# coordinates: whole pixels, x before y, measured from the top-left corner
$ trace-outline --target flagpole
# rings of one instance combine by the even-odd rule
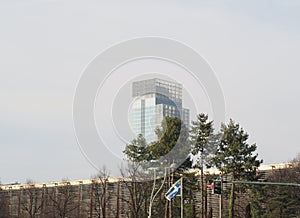
[[[183,177],[181,177],[181,191],[180,189],[181,195],[181,218],[183,218]]]

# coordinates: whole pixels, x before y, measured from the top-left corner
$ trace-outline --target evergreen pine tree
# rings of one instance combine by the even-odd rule
[[[256,170],[259,166],[262,161],[257,159],[258,154],[252,154],[255,152],[257,147],[256,144],[249,145],[247,142],[249,136],[239,125],[232,120],[231,119],[228,125],[222,124],[221,129],[221,141],[218,147],[216,155],[213,160],[214,163],[219,170],[224,174],[231,175],[232,181],[239,180],[254,180],[256,176]],[[230,195],[230,200],[229,217],[232,218],[234,217],[235,191],[235,185],[236,184],[232,183]],[[243,191],[243,189],[240,190]]]

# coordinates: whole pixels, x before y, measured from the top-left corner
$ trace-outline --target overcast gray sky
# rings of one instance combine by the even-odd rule
[[[156,1],[112,1],[11,0],[0,2],[0,103],[0,179],[3,184],[16,181],[23,182],[28,178],[40,182],[55,181],[63,178],[76,179],[85,179],[96,173],[95,169],[86,161],[77,145],[72,119],[72,104],[77,82],[87,64],[99,53],[113,44],[132,38],[146,36],[160,36],[174,39],[184,43],[196,50],[208,61],[215,71],[222,88],[226,105],[226,120],[233,117],[250,135],[250,143],[257,142],[259,156],[267,163],[278,163],[290,160],[300,151],[298,136],[300,117],[300,88],[299,84],[300,78],[300,1],[289,0],[281,1]]]

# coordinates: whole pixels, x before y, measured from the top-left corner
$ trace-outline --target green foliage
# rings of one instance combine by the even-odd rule
[[[192,121],[192,127],[191,125],[190,135],[192,147],[192,154],[195,155],[199,155],[199,157],[196,162],[196,166],[202,168],[204,163],[209,164],[209,162],[213,155],[216,148],[215,138],[214,136],[213,121],[208,121],[208,116],[203,113],[202,113],[198,115],[197,114],[197,119],[196,121]]]
[[[188,132],[186,127],[179,118],[171,117],[167,117],[163,120],[161,128],[156,128],[156,133],[159,139],[157,142],[155,142],[149,146],[149,150],[151,154],[152,159],[157,159],[167,154],[173,149],[176,149],[172,152],[177,152],[178,156],[182,156],[182,154],[186,154],[185,157],[186,158],[190,151],[190,150],[189,146],[186,146],[188,142]],[[185,148],[188,147],[188,149]]]
[[[264,204],[267,200],[268,186],[264,185],[260,185],[256,186],[252,186],[251,189],[251,198],[253,199],[251,203],[251,213],[254,218],[257,218],[264,217],[266,213],[265,206]]]
[[[247,180],[254,180],[256,176],[256,170],[262,162],[262,160],[257,160],[258,154],[253,154],[257,148],[256,144],[249,145],[247,142],[249,136],[240,126],[239,124],[233,122],[231,119],[228,125],[222,124],[221,128],[221,132],[222,136],[216,155],[213,160],[213,162],[220,171],[224,174],[231,174],[233,180],[238,180],[242,179]]]
[[[147,147],[147,151],[149,152],[149,160],[156,160],[162,157],[166,159],[167,163],[164,163],[168,166],[173,163],[178,164],[180,163],[180,166],[175,170],[178,172],[182,172],[191,168],[192,162],[189,157],[191,148],[190,146],[188,131],[186,127],[179,118],[171,117],[167,117],[163,120],[161,128],[156,128],[156,133],[158,137],[158,141],[154,142]]]
[[[295,197],[296,193],[300,191],[298,187],[270,186],[264,186],[263,188],[255,187],[256,190],[252,190],[252,197],[253,201],[251,207],[253,217],[296,217],[300,212],[299,204],[300,204],[299,194]]]
[[[185,217],[196,217],[196,200],[194,197],[194,193],[198,191],[199,191],[199,187],[197,186],[198,180],[197,176],[193,173],[194,174],[186,174],[184,178],[184,202],[186,202],[184,205],[184,211]]]
[[[147,148],[147,144],[145,139],[142,134],[139,134],[137,138],[133,140],[132,141],[130,144],[126,145],[125,149],[123,152],[128,158],[131,161],[135,162],[139,162],[150,159],[149,158],[149,152]]]
[[[256,170],[262,161],[257,159],[258,154],[254,154],[257,148],[256,144],[248,145],[248,135],[239,125],[231,120],[228,125],[222,124],[220,134],[214,134],[213,121],[209,121],[207,115],[203,114],[199,114],[196,121],[193,121],[190,133],[190,142],[189,139],[189,133],[187,129],[178,118],[165,117],[161,127],[156,129],[158,140],[148,145],[142,135],[140,135],[125,147],[124,153],[130,161],[137,163],[153,160],[157,160],[163,156],[167,158],[167,165],[179,161],[183,162],[180,167],[175,170],[173,181],[180,177],[178,173],[184,174],[184,189],[185,213],[187,217],[192,217],[196,216],[195,209],[194,193],[201,190],[201,197],[205,196],[206,192],[204,188],[204,179],[201,177],[201,185],[202,189],[197,186],[198,183],[196,175],[188,175],[184,172],[192,168],[192,162],[190,158],[185,158],[192,154],[201,157],[196,162],[196,166],[203,170],[204,163],[208,167],[211,165],[215,166],[224,174],[231,175],[233,180],[256,180]],[[159,217],[168,212],[168,204],[164,196],[165,192],[161,192],[158,198],[154,204],[153,215]],[[248,191],[248,186],[238,185],[232,185],[230,196],[230,201],[231,209],[228,213],[230,217],[234,217],[234,212],[235,192],[243,192]],[[251,211],[253,215],[257,213],[257,217],[263,217],[262,208],[263,204],[259,201],[251,203]],[[175,198],[172,202],[172,216],[177,218],[180,214],[180,198]],[[253,194],[253,196],[259,198],[263,201],[266,196],[260,195],[261,191]],[[170,183],[167,182],[163,190],[168,190]],[[248,204],[247,209],[247,213],[249,216],[250,207]],[[222,192],[225,198],[229,193]],[[178,157],[185,157],[182,161]],[[170,176],[167,181],[171,181]],[[274,199],[274,205],[277,201]]]
[[[280,186],[278,187],[271,187],[275,189],[268,193],[271,194],[268,198],[270,198],[268,200],[267,211],[268,217],[291,217],[292,215],[296,215],[297,209],[296,211],[296,207],[299,203],[299,200],[297,203],[296,199],[292,198],[292,189],[294,188],[290,188]]]
[[[201,188],[200,195],[201,211],[202,215],[205,214],[205,207],[204,202],[205,200],[206,190],[204,186],[204,163],[208,167],[215,152],[216,148],[216,138],[213,132],[214,132],[213,125],[213,121],[208,121],[208,115],[202,113],[197,115],[197,120],[192,122],[190,133],[191,142],[192,146],[192,154],[196,157],[195,164],[196,167],[200,168],[200,184]]]
[[[159,140],[148,145],[147,144],[145,139],[141,134],[129,144],[125,146],[125,150],[122,152],[126,155],[130,161],[137,162],[147,161],[152,160],[156,160],[163,156],[167,155],[172,149],[172,155],[169,156],[169,163],[175,162],[177,157],[184,157],[183,161],[187,158],[190,152],[190,145],[188,139],[188,131],[186,127],[179,118],[167,117],[163,120],[161,128],[156,128],[156,133],[158,136]],[[184,165],[188,166],[190,163],[185,161]]]
[[[251,190],[252,199],[251,206],[252,217],[261,217],[265,218],[270,217],[295,217],[299,216],[300,212],[300,187],[281,186],[269,185],[262,186],[253,186]],[[290,168],[275,170],[267,177],[267,181],[272,182],[292,183],[296,183],[300,184],[300,164],[295,163],[293,167],[294,168]]]
[[[152,213],[154,217],[162,217],[166,212],[169,213],[169,209],[165,210],[169,203],[165,198],[165,192],[170,186],[171,177],[174,176],[173,181],[175,181],[180,178],[179,173],[183,173],[192,168],[192,161],[188,157],[191,150],[190,143],[188,139],[189,135],[186,127],[179,118],[167,117],[163,120],[161,127],[156,129],[156,133],[158,137],[157,141],[147,145],[144,137],[140,135],[125,147],[124,153],[130,161],[137,163],[154,160],[157,160],[164,156],[167,160],[165,164],[169,167],[174,163],[181,163],[174,173],[169,175],[162,191],[154,203]],[[185,198],[190,204],[185,204],[186,214],[193,213],[195,204],[193,196],[195,186],[194,186],[196,178],[193,174],[186,176],[184,187],[184,194]],[[172,202],[172,213],[173,217],[180,217],[180,198],[176,197]],[[159,179],[156,183],[156,190],[158,190],[161,181]],[[149,201],[149,199],[145,199],[145,203]],[[147,166],[146,162],[143,166]]]
[[[247,142],[248,138],[248,134],[241,128],[239,124],[233,122],[231,119],[228,125],[222,124],[221,129],[221,141],[219,145],[215,156],[212,161],[219,170],[224,174],[231,175],[231,180],[249,180],[247,181],[255,180],[256,176],[256,170],[262,162],[262,160],[257,160],[258,154],[253,154],[256,150],[257,147],[256,144],[249,145]],[[240,192],[246,192],[246,185],[236,185],[232,183],[230,192],[229,213],[229,217],[232,218],[235,216],[235,208],[236,188]]]

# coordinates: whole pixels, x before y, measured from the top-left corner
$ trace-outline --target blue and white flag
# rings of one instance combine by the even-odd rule
[[[179,179],[176,183],[175,182],[167,192],[165,196],[168,201],[169,199],[169,201],[177,195],[179,195],[180,197],[181,193],[181,179]]]

